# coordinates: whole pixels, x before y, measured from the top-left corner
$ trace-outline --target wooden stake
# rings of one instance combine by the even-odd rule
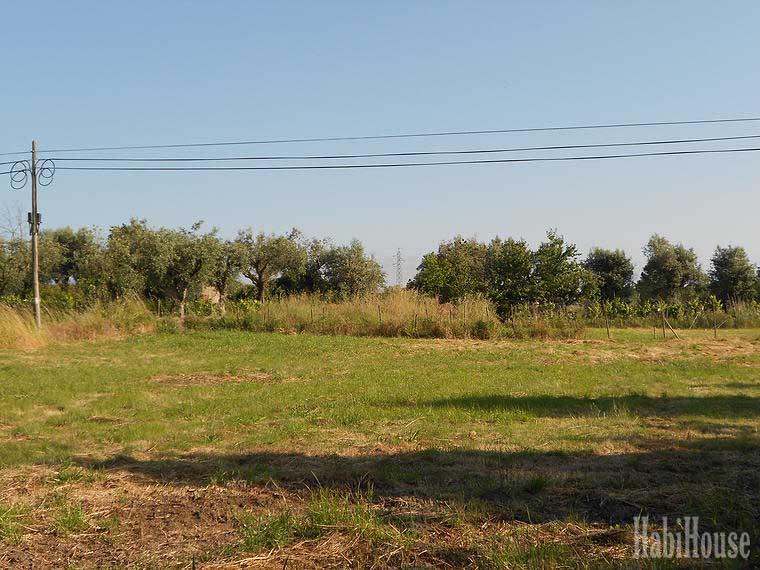
[[[612,339],[611,338],[610,330],[609,321],[606,304],[607,303],[603,304],[603,308],[605,320],[607,336],[608,340]]]
[[[718,328],[717,323],[717,313],[714,309],[713,314],[714,336],[715,339],[717,339],[717,332]]]
[[[669,328],[676,338],[680,340],[680,337],[673,327],[670,324],[668,320],[664,317],[665,321],[665,322]]]

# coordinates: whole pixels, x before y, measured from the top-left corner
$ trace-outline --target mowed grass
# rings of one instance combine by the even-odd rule
[[[652,330],[614,330],[610,342],[603,331],[590,331],[584,341],[512,341],[426,340],[216,332],[143,335],[122,340],[52,345],[28,351],[0,351],[0,535],[4,548],[0,563],[162,566],[247,562],[256,565],[370,566],[581,567],[622,563],[632,557],[632,516],[700,516],[707,529],[750,531],[757,546],[760,515],[760,330],[721,331],[717,340],[707,331],[682,331],[683,340],[655,338]]]

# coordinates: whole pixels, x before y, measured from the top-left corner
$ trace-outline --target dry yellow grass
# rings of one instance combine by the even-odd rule
[[[583,332],[583,323],[563,315],[550,316],[527,314],[515,317],[506,322],[499,321],[493,304],[483,297],[469,297],[456,304],[443,303],[413,291],[392,288],[382,293],[347,299],[336,302],[313,295],[294,296],[270,299],[263,303],[243,302],[230,305],[225,316],[211,314],[190,316],[185,323],[188,328],[235,329],[259,332],[308,333],[331,335],[434,338],[470,338],[485,339],[534,337],[539,338],[575,338]]]
[[[33,316],[22,311],[16,310],[6,306],[0,305],[0,348],[35,348],[45,344],[44,334],[36,329]]]
[[[36,327],[31,311],[0,305],[0,348],[31,349],[40,347],[50,343],[107,338],[118,338],[127,334],[149,332],[156,329],[156,319],[142,301],[133,298],[106,305],[97,305],[83,312],[57,312],[45,311],[43,317],[43,326],[39,331]]]

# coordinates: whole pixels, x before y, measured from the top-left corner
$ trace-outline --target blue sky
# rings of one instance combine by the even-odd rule
[[[396,1],[346,2],[45,2],[8,4],[3,10],[0,153],[26,149],[34,136],[43,148],[374,134],[595,123],[681,120],[760,115],[759,2],[495,2]],[[385,170],[230,173],[95,173],[58,171],[53,185],[41,191],[41,209],[47,226],[113,225],[138,216],[158,225],[185,226],[200,218],[230,237],[241,227],[280,232],[296,225],[309,235],[330,236],[340,243],[357,237],[387,266],[389,281],[395,281],[392,258],[399,247],[406,259],[404,279],[409,278],[421,254],[457,234],[488,239],[495,235],[522,237],[537,244],[547,228],[556,228],[585,252],[593,245],[624,248],[640,263],[642,245],[653,231],[695,247],[705,265],[716,244],[744,244],[755,262],[759,262],[760,152],[735,155]],[[727,125],[415,139],[166,152],[160,156],[213,154],[395,151],[562,144],[760,133],[760,123]],[[28,196],[7,186],[0,193],[0,205],[28,209]],[[134,150],[121,156],[146,156]]]

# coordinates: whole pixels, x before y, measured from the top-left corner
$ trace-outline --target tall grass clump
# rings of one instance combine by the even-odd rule
[[[215,315],[204,308],[201,315],[190,315],[184,325],[191,329],[234,329],[260,332],[307,333],[331,335],[430,338],[472,338],[481,340],[518,337],[563,338],[578,336],[583,330],[581,323],[557,316],[550,320],[541,315],[529,314],[507,321],[500,320],[492,303],[483,297],[470,297],[456,304],[444,303],[414,291],[393,288],[382,293],[338,300],[334,300],[312,295],[293,296],[271,299],[261,303],[254,301],[243,301],[228,304],[226,315]]]
[[[32,312],[29,308],[0,305],[0,348],[34,348],[55,342],[64,342],[105,338],[117,338],[128,335],[156,331],[157,318],[139,298],[131,297],[109,303],[98,303],[83,311],[43,309],[41,330],[37,330]]]
[[[16,309],[6,305],[0,305],[0,348],[34,348],[45,344],[44,334],[36,329],[33,315],[28,311],[21,309]]]
[[[59,341],[92,340],[99,338],[112,338],[154,331],[156,327],[156,317],[148,308],[142,300],[136,297],[129,297],[110,303],[98,303],[83,312],[70,311],[47,314],[47,323],[43,328],[50,340]]]

